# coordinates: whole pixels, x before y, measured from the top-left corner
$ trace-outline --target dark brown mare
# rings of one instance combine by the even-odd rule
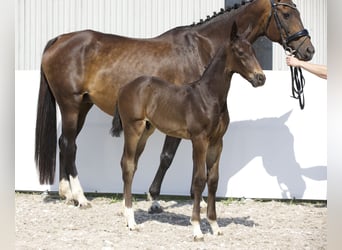
[[[56,151],[57,136],[56,131],[56,102],[61,110],[62,132],[59,138],[60,159],[59,190],[60,196],[72,201],[81,206],[86,206],[90,205],[83,192],[79,179],[75,163],[76,153],[76,138],[83,126],[87,113],[94,104],[109,115],[113,114],[117,98],[118,90],[125,84],[142,75],[151,75],[156,76],[179,85],[198,80],[216,51],[229,36],[233,22],[236,22],[240,33],[251,25],[252,29],[247,39],[252,43],[259,37],[265,35],[271,40],[281,44],[286,48],[291,48],[299,59],[310,60],[314,53],[314,48],[300,18],[300,14],[291,0],[255,0],[246,2],[235,9],[224,11],[199,24],[174,28],[157,37],[149,39],[136,39],[124,37],[87,30],[61,35],[51,40],[47,44],[42,57],[41,70],[41,79],[38,102],[36,128],[35,159],[39,173],[40,183],[53,184],[55,175]],[[151,194],[154,200],[159,196],[161,183],[166,172],[172,161],[181,139],[167,136],[164,145],[160,158],[160,166],[150,189]]]
[[[193,170],[191,190],[191,195],[194,200],[193,210],[191,220],[195,240],[204,239],[200,227],[200,204],[202,193],[206,184],[208,185],[208,197],[207,218],[215,235],[221,234],[217,221],[215,203],[218,180],[219,162],[223,144],[223,138],[229,123],[229,118],[226,102],[232,76],[234,72],[239,73],[255,87],[263,85],[266,79],[256,57],[252,46],[246,39],[248,30],[242,35],[237,35],[237,27],[233,24],[230,40],[217,52],[201,78],[197,81],[179,86],[159,78],[151,76],[141,76],[121,88],[118,95],[116,110],[113,120],[112,134],[119,136],[122,130],[124,131],[124,148],[121,161],[122,175],[124,186],[125,215],[129,229],[135,229],[136,225],[132,205],[132,195],[131,190],[134,174],[137,168],[139,158],[145,147],[148,137],[154,132],[155,128],[168,135],[173,137],[191,140],[193,151]]]

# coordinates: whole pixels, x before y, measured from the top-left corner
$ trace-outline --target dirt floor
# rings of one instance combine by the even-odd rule
[[[327,249],[327,207],[325,202],[292,202],[244,200],[237,200],[227,199],[216,202],[218,223],[223,232],[223,236],[213,236],[203,213],[201,227],[204,234],[204,242],[193,242],[192,227],[189,221],[192,209],[192,201],[166,198],[160,202],[165,212],[158,214],[148,214],[150,203],[139,196],[134,203],[136,221],[139,227],[139,231],[129,231],[124,223],[122,199],[116,195],[88,196],[92,203],[92,207],[88,209],[80,209],[61,200],[55,195],[41,194],[15,193],[16,209],[15,232],[16,240],[15,245],[17,249],[29,250],[34,249],[98,249],[102,250],[119,249],[269,249]]]

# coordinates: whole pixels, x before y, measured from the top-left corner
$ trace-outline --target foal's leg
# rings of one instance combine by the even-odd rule
[[[193,226],[193,230],[194,240],[203,240],[203,235],[200,228],[200,204],[203,190],[204,190],[206,182],[205,163],[206,165],[206,154],[208,146],[207,138],[197,138],[192,140],[193,150],[193,173],[192,188],[191,188],[194,201],[193,204],[193,209],[192,213],[191,222]]]
[[[124,215],[126,219],[127,225],[130,230],[136,230],[136,224],[134,216],[134,211],[132,205],[132,185],[133,179],[137,166],[138,159],[143,150],[144,146],[139,145],[142,138],[144,142],[143,135],[142,137],[145,127],[145,121],[138,121],[131,124],[127,124],[124,128],[124,150],[123,155],[121,160],[122,176],[124,183],[124,204],[125,208]]]
[[[135,159],[136,164],[137,164],[140,157],[144,149],[148,138],[152,135],[156,128],[151,125],[149,125],[149,128],[146,128],[146,125],[144,131],[139,140],[137,147]]]
[[[180,143],[181,139],[168,136],[166,136],[163,147],[162,152],[160,156],[160,164],[158,168],[157,172],[151,185],[149,189],[149,195],[151,196],[152,200],[152,204],[149,209],[149,213],[158,213],[162,212],[162,209],[158,201],[158,198],[160,194],[161,185],[165,175],[173,160],[177,149]]]
[[[223,144],[222,139],[214,145],[210,145],[208,149],[206,160],[207,166],[207,174],[208,196],[207,218],[212,229],[214,235],[222,235],[222,232],[219,227],[217,223],[216,207],[215,205],[216,193],[218,185],[219,173],[219,162]]]
[[[76,151],[77,148],[75,140],[82,127],[84,123],[85,117],[90,108],[91,108],[92,104],[88,103],[84,105],[78,110],[75,108],[70,108],[63,106],[62,117],[62,134],[59,139],[60,155],[60,174],[59,193],[61,197],[66,198],[66,201],[69,202],[74,201],[79,207],[89,207],[90,203],[84,195],[83,190],[79,181],[76,167],[75,163]]]

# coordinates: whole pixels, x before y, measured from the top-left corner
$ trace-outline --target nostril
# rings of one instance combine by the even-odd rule
[[[255,86],[259,86],[263,85],[266,79],[266,76],[262,73],[255,73],[255,81],[256,79],[255,84],[254,86],[257,87]]]
[[[265,80],[265,75],[263,74],[257,74],[257,78],[259,82],[264,82]]]
[[[307,52],[311,54],[313,54],[315,51],[315,49],[311,46],[310,45],[307,49]]]

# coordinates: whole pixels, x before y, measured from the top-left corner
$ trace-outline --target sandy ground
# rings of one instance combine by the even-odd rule
[[[139,196],[134,203],[136,221],[139,227],[138,231],[129,231],[125,225],[123,214],[123,207],[121,198],[115,195],[88,196],[92,203],[92,207],[88,209],[80,209],[61,200],[55,195],[40,194],[16,193],[15,197],[16,207],[15,233],[16,239],[15,245],[16,249],[99,249],[103,250],[118,249],[273,249],[327,249],[327,210],[326,203],[318,202],[293,202],[242,200],[222,200],[216,202],[219,225],[223,232],[223,236],[213,236],[204,214],[202,215],[201,228],[204,234],[204,242],[193,242],[192,227],[189,221],[192,209],[192,200],[166,198],[160,202],[165,212],[158,214],[148,214],[150,203]]]

